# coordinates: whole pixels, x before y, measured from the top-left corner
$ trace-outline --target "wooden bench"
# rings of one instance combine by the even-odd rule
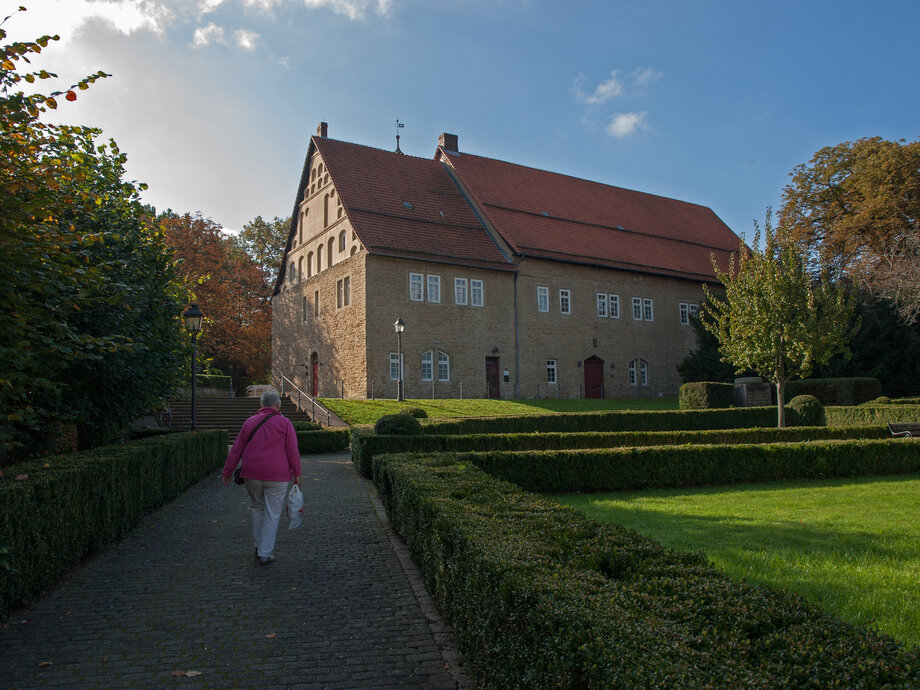
[[[893,437],[920,437],[920,422],[907,422],[905,423],[888,423],[887,425],[890,432]]]

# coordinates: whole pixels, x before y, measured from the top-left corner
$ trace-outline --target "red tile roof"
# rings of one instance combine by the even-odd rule
[[[443,261],[512,270],[513,265],[503,256],[477,219],[470,206],[440,162],[320,137],[313,137],[312,142],[321,154],[353,228],[369,252],[432,261]]]
[[[714,254],[721,267],[727,265],[728,254],[739,250],[739,238],[707,207],[464,153],[460,154],[439,150],[439,156],[451,165],[490,223],[518,255],[577,262],[715,282],[710,256]]]

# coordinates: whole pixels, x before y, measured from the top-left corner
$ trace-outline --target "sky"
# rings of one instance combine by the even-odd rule
[[[97,126],[128,155],[127,176],[150,186],[142,198],[160,210],[201,213],[234,232],[258,215],[267,219],[291,214],[309,140],[321,120],[329,123],[329,137],[393,151],[398,118],[403,153],[431,158],[442,131],[459,135],[459,150],[712,207],[737,234],[752,234],[754,220],[763,221],[768,205],[778,209],[789,173],[823,147],[868,136],[913,140],[920,136],[919,54],[914,43],[920,10],[917,0],[642,0],[101,0],[0,0],[8,41],[60,35],[32,64],[60,75],[51,84],[59,90],[100,69],[112,74],[52,113],[54,121]]]

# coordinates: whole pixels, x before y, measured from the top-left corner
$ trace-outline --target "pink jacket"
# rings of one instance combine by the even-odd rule
[[[246,420],[232,446],[222,472],[223,477],[231,477],[242,453],[243,459],[241,477],[269,481],[290,481],[292,477],[301,475],[301,466],[296,434],[291,422],[273,408],[261,408],[258,413]],[[255,427],[261,422],[265,415],[273,415],[255,433],[244,449],[243,446]]]

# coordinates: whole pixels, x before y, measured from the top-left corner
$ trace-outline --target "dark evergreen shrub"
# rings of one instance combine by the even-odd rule
[[[292,423],[292,424],[296,432],[307,432],[318,431],[322,429],[321,425],[315,422],[309,421],[297,421]]]
[[[374,426],[375,432],[382,435],[418,435],[422,433],[421,425],[416,418],[408,414],[400,413],[396,414],[386,415],[377,420]]]
[[[407,414],[415,418],[428,418],[429,415],[427,413],[424,409],[417,407],[413,407],[411,408],[407,408],[401,411],[403,414]]]

